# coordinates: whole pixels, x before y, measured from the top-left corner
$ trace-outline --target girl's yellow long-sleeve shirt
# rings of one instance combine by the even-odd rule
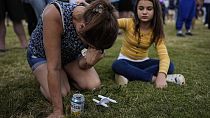
[[[134,22],[132,18],[121,18],[123,19],[118,19],[119,28],[124,30],[125,36],[125,38],[122,43],[121,52],[120,50],[121,54],[122,54],[127,57],[134,60],[141,60],[147,58],[148,56],[149,47],[153,44],[152,40],[152,30],[148,31],[150,32],[143,33],[145,32],[140,32],[140,34],[141,38],[135,37],[134,32],[134,26],[135,28]],[[169,66],[170,61],[165,43],[164,41],[160,41],[155,47],[159,57],[160,62],[159,67],[159,72],[163,72],[163,73],[167,74]]]

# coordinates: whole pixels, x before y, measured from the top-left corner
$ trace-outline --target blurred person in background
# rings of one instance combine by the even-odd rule
[[[27,3],[30,3],[34,10],[37,18],[38,20],[39,18],[47,4],[50,4],[48,3],[52,2],[56,0],[24,0],[29,2]]]
[[[196,24],[196,22],[201,16],[202,18],[204,13],[203,8],[203,0],[196,0],[196,11],[194,19],[193,17],[192,25],[192,29],[194,29]]]
[[[6,50],[5,38],[6,34],[6,27],[5,23],[6,13],[8,13],[8,15],[11,20],[13,24],[13,27],[14,31],[18,37],[19,41],[20,39],[21,48],[27,48],[27,43],[25,31],[23,26],[22,21],[24,18],[24,13],[23,6],[21,0],[0,0],[0,52],[5,52]]]
[[[119,17],[119,4],[120,0],[109,0],[114,7],[115,9],[115,14],[117,17],[118,19]]]
[[[210,0],[204,0],[204,6],[206,10],[205,16],[204,25],[205,25],[209,28],[207,29],[210,29]]]
[[[180,37],[184,37],[186,35],[192,36],[193,34],[191,32],[193,18],[195,17],[196,9],[196,0],[179,0],[178,11],[176,22],[176,27],[177,33],[176,35]],[[183,25],[185,25],[185,31],[186,29],[185,35],[182,30]]]
[[[165,0],[159,0],[160,2],[162,13],[163,24],[165,24],[165,19],[166,11],[166,7],[164,1]]]
[[[37,23],[37,18],[34,10],[30,3],[29,4],[28,0],[22,0],[23,5],[25,14],[25,19],[27,23],[27,27],[29,36],[30,36],[32,32],[35,28]]]
[[[45,6],[51,2],[56,1],[54,0],[22,0],[25,14],[26,20],[26,21],[28,24],[28,32],[30,36],[32,32],[35,28],[37,24],[38,20],[42,13],[44,8],[47,7]]]
[[[120,0],[119,3],[119,17],[122,18],[128,18],[132,16],[132,10],[133,12],[132,5],[132,1],[130,0]]]
[[[175,20],[175,14],[176,4],[175,0],[169,0],[168,13],[168,20],[172,22],[173,21]]]

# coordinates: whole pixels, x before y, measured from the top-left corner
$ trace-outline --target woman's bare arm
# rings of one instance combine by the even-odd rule
[[[61,69],[61,35],[63,30],[61,17],[59,12],[55,7],[54,5],[50,5],[44,10],[43,17],[43,30],[44,46],[47,62],[48,76],[47,74],[49,93],[50,91],[50,96],[53,106],[53,112],[52,114],[62,115],[63,113],[63,109],[62,100],[60,83]]]

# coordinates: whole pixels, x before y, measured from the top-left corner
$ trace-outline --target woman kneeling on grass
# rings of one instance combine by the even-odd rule
[[[135,7],[134,14],[135,18],[126,18],[118,19],[119,28],[123,29],[125,33],[124,39],[122,43],[121,51],[117,60],[113,63],[112,68],[116,74],[115,79],[117,83],[122,85],[127,84],[128,80],[137,80],[149,82],[154,82],[156,88],[164,88],[168,86],[166,81],[170,82],[174,82],[178,84],[184,84],[185,82],[184,76],[180,74],[172,74],[174,70],[174,65],[170,61],[166,46],[165,45],[165,38],[163,28],[163,24],[160,5],[159,0],[137,0]],[[148,57],[148,53],[149,47],[153,44],[153,42],[159,57],[159,61],[158,59],[152,59]]]
[[[113,9],[112,5],[104,0],[98,0],[85,7],[80,5],[65,3],[57,1],[52,3],[46,7],[38,24],[36,28],[32,33],[27,55],[28,62],[33,71],[33,73],[40,84],[40,89],[42,93],[48,100],[52,102],[53,106],[53,113],[48,117],[59,117],[63,115],[63,111],[62,96],[65,96],[70,91],[69,78],[73,86],[79,89],[87,89],[91,90],[95,88],[100,87],[100,80],[98,75],[96,71],[93,66],[100,60],[102,59],[104,55],[103,50],[110,48],[113,44],[117,37],[118,31],[118,24],[116,19],[113,13],[114,9]],[[86,47],[87,51],[85,52]]]

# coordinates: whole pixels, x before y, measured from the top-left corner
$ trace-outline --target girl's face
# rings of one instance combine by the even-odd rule
[[[153,19],[154,13],[153,3],[151,1],[147,0],[140,0],[138,3],[137,7],[137,11],[138,17],[139,18],[141,22],[149,22]]]

